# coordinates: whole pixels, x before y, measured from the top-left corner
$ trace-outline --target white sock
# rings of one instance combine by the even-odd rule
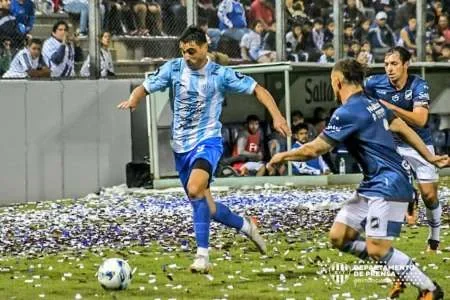
[[[438,202],[437,207],[432,209],[428,208],[426,208],[426,215],[429,227],[429,234],[428,239],[430,239],[438,241],[440,240],[440,229],[441,221],[442,209]]]
[[[241,230],[240,228],[241,232],[242,232],[246,234],[250,234],[251,226],[251,225],[247,218],[243,218],[243,224]]]
[[[392,267],[399,279],[405,282],[408,282],[415,286],[421,290],[425,290],[434,291],[436,287],[430,278],[421,271],[414,263],[411,258],[402,252],[396,249],[391,248],[387,254],[379,260],[388,266]]]
[[[209,257],[209,249],[207,248],[198,247],[197,250],[197,255],[207,257]]]

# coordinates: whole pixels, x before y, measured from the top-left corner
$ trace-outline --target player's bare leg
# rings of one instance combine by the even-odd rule
[[[359,238],[360,236],[358,231],[347,225],[339,222],[334,222],[330,230],[329,234],[329,238],[331,243],[333,247],[338,249],[342,251],[356,256],[362,259],[367,259],[367,253],[365,241]]]
[[[427,240],[428,244],[428,248],[427,251],[436,252],[434,251],[438,250],[440,238],[440,229],[442,209],[439,203],[438,196],[438,183],[419,183],[418,185],[423,200],[426,207],[426,214],[427,220],[429,227],[429,235]]]

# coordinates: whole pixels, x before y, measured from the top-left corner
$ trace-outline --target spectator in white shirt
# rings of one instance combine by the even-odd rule
[[[41,54],[42,41],[38,39],[32,39],[29,43],[27,47],[19,51],[13,59],[7,72],[3,74],[3,78],[29,78],[50,77],[50,71],[45,63],[43,58]]]
[[[111,39],[111,34],[108,32],[103,32],[100,36],[100,41],[101,45],[100,52],[100,73],[101,77],[115,76],[114,67],[112,56],[109,50],[109,47]],[[80,75],[84,77],[90,77],[90,55],[84,62],[80,71]]]

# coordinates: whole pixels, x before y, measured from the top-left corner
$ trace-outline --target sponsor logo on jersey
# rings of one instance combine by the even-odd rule
[[[405,100],[412,100],[412,90],[406,90],[405,95]]]

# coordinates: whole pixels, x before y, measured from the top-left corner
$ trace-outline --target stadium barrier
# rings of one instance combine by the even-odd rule
[[[306,117],[311,117],[315,108],[320,107],[329,110],[336,106],[332,89],[330,83],[330,72],[333,64],[299,63],[275,63],[271,64],[245,65],[233,67],[238,71],[250,75],[271,92],[290,124],[290,112],[294,110],[301,110]],[[133,138],[133,157],[150,156],[152,172],[157,180],[166,177],[172,177],[177,175],[175,168],[171,151],[167,151],[170,147],[170,135],[171,113],[168,90],[147,96],[146,114],[143,108],[139,114],[133,115],[133,124],[136,124],[133,136],[140,136],[138,145],[134,144],[137,139]],[[430,95],[433,100],[431,107],[431,112],[441,114],[442,126],[450,128],[450,98],[446,96],[450,91],[450,82],[448,76],[448,63],[413,63],[410,68],[412,73],[418,74],[427,79],[431,87]],[[263,120],[269,120],[269,115],[253,96],[237,95],[226,97],[222,113],[222,123],[242,123],[248,114],[256,114]],[[384,72],[384,66],[380,64],[371,65],[371,73],[379,73]],[[144,132],[147,132],[146,141],[142,140]],[[146,73],[147,76],[152,73]]]
[[[18,81],[0,81],[1,86],[0,101],[3,108],[0,113],[0,137],[2,144],[0,151],[0,205],[13,203],[39,201],[66,198],[76,198],[98,191],[100,187],[120,184],[125,182],[125,165],[131,158],[130,115],[115,108],[120,99],[126,99],[130,91],[130,80],[108,81],[104,80],[92,81],[81,80],[65,81]]]

